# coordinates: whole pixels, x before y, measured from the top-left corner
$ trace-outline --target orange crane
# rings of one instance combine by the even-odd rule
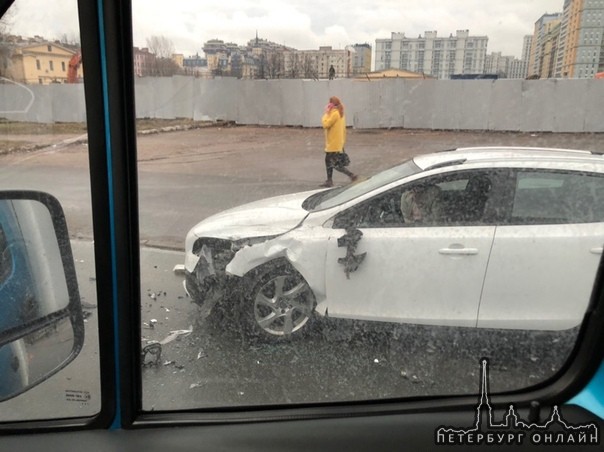
[[[67,78],[67,83],[78,83],[78,70],[81,64],[82,60],[81,54],[79,53],[74,54],[70,60],[68,65]]]

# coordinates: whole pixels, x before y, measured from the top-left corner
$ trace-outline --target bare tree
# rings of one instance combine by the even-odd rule
[[[305,55],[303,62],[303,69],[304,77],[313,79],[318,80],[318,72],[317,65],[313,58],[309,55]]]
[[[63,33],[58,39],[59,42],[63,45],[69,48],[79,48],[80,46],[80,42],[79,37],[76,33],[72,33],[68,34],[67,33]]]
[[[298,53],[292,53],[290,56],[290,68],[287,74],[288,78],[296,79],[300,77],[302,67],[300,56]]]
[[[154,68],[151,75],[160,76],[171,76],[179,72],[179,68],[172,58],[175,51],[174,45],[171,40],[164,36],[152,36],[146,39],[148,49],[156,57],[153,66]]]
[[[271,52],[268,56],[267,60],[268,66],[268,77],[273,79],[282,77],[283,67],[283,61],[282,54],[278,52]]]
[[[0,77],[7,77],[11,63],[11,60],[13,49],[8,39],[13,16],[14,16],[14,9],[9,9],[4,16],[0,17]]]

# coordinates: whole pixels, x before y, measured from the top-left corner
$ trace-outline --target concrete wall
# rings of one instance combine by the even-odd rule
[[[395,128],[543,132],[604,132],[604,110],[601,106],[604,98],[604,80],[419,80],[387,79],[369,82],[344,79],[315,81],[307,80],[238,80],[229,78],[208,80],[177,76],[170,78],[142,78],[136,80],[136,109],[138,118],[191,118],[197,120],[228,120],[241,124],[319,127],[324,106],[331,95],[337,95],[345,104],[348,125],[358,128]],[[42,122],[85,121],[83,85],[20,86],[0,84],[0,116],[16,120]]]

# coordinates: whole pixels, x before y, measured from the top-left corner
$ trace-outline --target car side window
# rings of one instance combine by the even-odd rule
[[[513,224],[558,224],[604,222],[604,205],[603,201],[604,189],[604,177],[588,173],[576,172],[528,171],[518,173],[511,220]]]
[[[491,211],[487,202],[492,196],[502,197],[494,188],[494,182],[503,179],[499,171],[462,171],[423,179],[392,190],[354,207],[339,215],[334,222],[334,228],[344,228],[348,226],[363,228],[449,226],[493,224],[501,217],[501,213]]]

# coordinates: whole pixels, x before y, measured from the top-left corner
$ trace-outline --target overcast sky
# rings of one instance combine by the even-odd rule
[[[244,45],[258,33],[259,37],[302,50],[316,49],[320,46],[331,46],[337,50],[354,43],[368,43],[375,47],[375,39],[390,38],[392,32],[403,32],[414,39],[428,30],[436,30],[440,36],[447,37],[460,29],[469,29],[471,35],[485,35],[489,36],[488,53],[502,51],[505,55],[521,56],[523,36],[533,33],[534,24],[544,13],[562,12],[563,0],[243,0],[133,0],[134,45],[145,48],[147,38],[154,35],[168,37],[174,44],[175,50],[188,56],[201,51],[204,42],[215,38]],[[77,25],[75,0],[16,0],[16,12],[13,18],[12,32],[29,36],[36,34],[52,38],[77,35]]]

